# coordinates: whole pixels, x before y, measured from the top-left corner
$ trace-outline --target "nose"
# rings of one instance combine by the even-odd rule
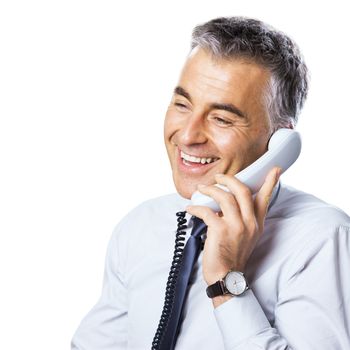
[[[190,117],[185,120],[179,132],[179,143],[187,146],[189,145],[205,143],[207,140],[205,125],[205,119],[203,115],[198,113],[199,114],[192,113]]]

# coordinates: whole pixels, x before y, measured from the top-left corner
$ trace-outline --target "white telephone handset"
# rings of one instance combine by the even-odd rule
[[[281,128],[277,130],[271,137],[268,146],[268,151],[265,153],[253,163],[235,175],[235,177],[248,186],[254,195],[259,189],[260,189],[268,173],[275,165],[282,169],[281,174],[285,171],[295,162],[299,155],[301,150],[301,138],[299,133],[292,129]],[[221,210],[219,206],[212,198],[197,191],[195,191],[191,197],[192,205],[208,206],[216,212]],[[229,192],[228,188],[219,184],[214,185],[219,187],[228,192]]]

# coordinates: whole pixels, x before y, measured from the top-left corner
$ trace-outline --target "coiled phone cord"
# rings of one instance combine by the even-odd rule
[[[173,258],[167,282],[166,286],[165,299],[163,308],[159,323],[152,344],[152,350],[156,350],[160,349],[160,345],[168,324],[169,317],[171,313],[171,309],[173,304],[175,292],[175,288],[183,254],[185,243],[184,244],[185,239],[186,231],[184,231],[187,227],[187,220],[185,219],[186,211],[181,211],[176,213],[178,223],[175,241],[175,245]]]

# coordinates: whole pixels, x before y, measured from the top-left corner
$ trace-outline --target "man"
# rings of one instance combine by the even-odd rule
[[[350,319],[350,218],[343,212],[311,195],[282,184],[279,180],[279,168],[272,168],[258,194],[253,197],[249,188],[232,176],[253,162],[265,152],[271,135],[281,127],[294,128],[307,94],[307,69],[295,44],[285,35],[257,20],[234,17],[218,18],[194,28],[191,50],[182,70],[165,118],[164,139],[172,170],[177,193],[149,200],[141,204],[124,217],[114,231],[107,253],[104,284],[101,298],[82,322],[72,341],[72,349],[150,349],[163,306],[166,282],[169,271],[176,230],[176,212],[187,210],[187,239],[193,224],[192,215],[202,219],[208,227],[204,247],[200,254],[191,279],[175,349],[350,349],[349,329]],[[225,293],[207,298],[206,289],[224,278],[230,271],[243,273],[250,286],[237,296]],[[191,194],[197,190],[213,198],[219,204],[221,211],[216,213],[204,206],[190,206]],[[228,186],[230,194],[217,187],[216,183]]]

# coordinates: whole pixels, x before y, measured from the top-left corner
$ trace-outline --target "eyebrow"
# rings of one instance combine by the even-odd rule
[[[238,108],[234,105],[230,103],[214,103],[210,104],[210,106],[211,110],[212,109],[224,110],[237,115],[242,118],[246,118],[246,115]],[[192,100],[190,94],[185,89],[180,86],[176,86],[174,90],[174,94],[177,94],[183,96],[187,99],[192,103]]]

